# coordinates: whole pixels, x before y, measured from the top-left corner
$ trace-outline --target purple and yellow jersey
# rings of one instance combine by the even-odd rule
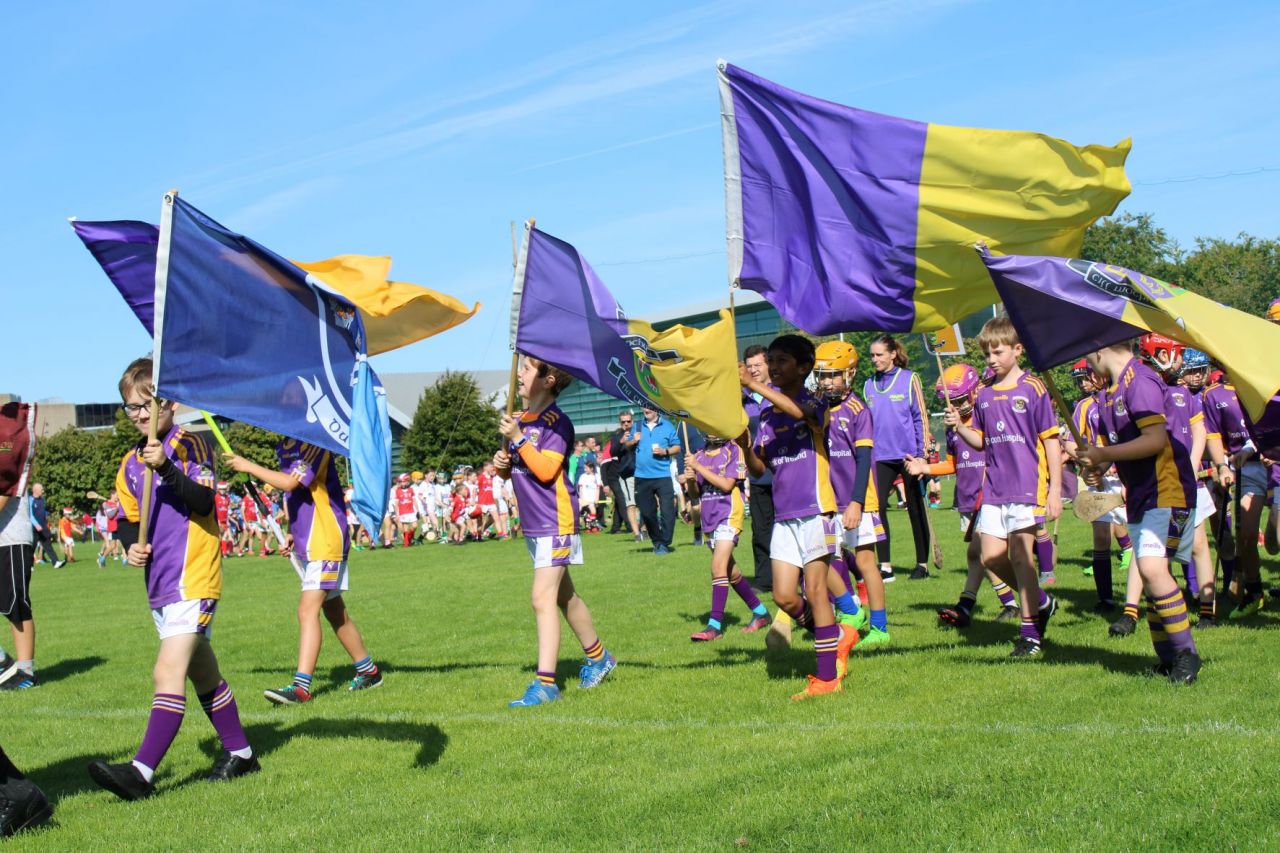
[[[1256,450],[1264,457],[1269,460],[1280,458],[1280,394],[1276,394],[1268,403],[1262,414],[1256,421],[1246,415],[1246,426],[1251,440]]]
[[[151,559],[144,572],[150,606],[154,609],[180,601],[220,598],[221,586],[220,533],[216,518],[216,509],[204,516],[194,515],[157,474],[153,478],[148,536],[152,549]],[[204,440],[175,426],[161,439],[166,455],[183,475],[212,490],[216,487],[213,458]],[[115,485],[122,513],[130,522],[139,523],[146,466],[140,455],[146,441],[142,441],[124,457],[118,470]]]
[[[812,426],[804,420],[796,420],[772,407],[762,412],[758,431],[753,446],[758,455],[763,459],[773,475],[773,499],[776,521],[807,518],[816,515],[836,512],[836,502],[830,479],[828,450],[825,435],[830,413],[825,402],[806,389],[795,399],[798,405],[813,412],[819,426]]]
[[[349,537],[342,488],[333,454],[329,451],[311,444],[287,438],[276,449],[281,471],[298,479],[300,485],[286,494],[285,504],[296,555],[302,561],[340,561],[348,559]]]
[[[982,494],[983,503],[995,506],[1022,504],[1044,507],[1047,503],[1049,475],[1044,441],[1058,436],[1059,428],[1048,393],[1042,381],[1024,372],[1014,384],[984,386],[978,392],[970,425],[979,435],[984,444],[985,478]]]
[[[574,428],[568,417],[553,403],[540,413],[523,412],[519,417],[524,438],[536,450],[560,464],[560,469],[550,483],[543,483],[531,472],[511,443],[508,447],[512,460],[512,483],[519,504],[521,527],[526,537],[571,535],[578,532],[578,504],[576,490],[568,476],[566,457],[574,443]]]
[[[830,467],[830,479],[838,510],[842,510],[855,500],[861,501],[864,512],[878,512],[879,508],[873,461],[868,476],[866,493],[857,497],[853,494],[857,473],[855,452],[858,447],[874,448],[874,428],[872,412],[856,394],[851,393],[830,411],[827,432]]]
[[[1206,429],[1209,438],[1217,438],[1222,441],[1225,452],[1229,456],[1241,450],[1249,439],[1247,422],[1234,387],[1226,383],[1215,383],[1205,389],[1202,395]]]
[[[1191,508],[1195,506],[1195,482],[1188,451],[1180,442],[1172,440],[1166,430],[1164,444],[1157,454],[1142,459],[1115,462],[1115,468],[1126,490],[1126,508],[1130,522],[1135,523],[1151,508]],[[1156,424],[1168,429],[1165,384],[1154,371],[1136,359],[1131,359],[1121,372],[1119,378],[1105,393],[1102,422],[1107,444],[1117,445],[1138,439],[1144,427]]]
[[[1076,403],[1073,411],[1072,420],[1076,428],[1087,443],[1093,445],[1098,444],[1100,432],[1100,417],[1099,394],[1093,394],[1082,398]]]
[[[954,430],[948,429],[946,433],[946,450],[949,458],[954,462],[956,480],[954,498],[956,509],[963,514],[974,512],[978,507],[981,501],[985,475],[985,452],[980,449],[974,449],[961,439]]]
[[[1203,422],[1203,412],[1194,396],[1183,386],[1165,384],[1165,403],[1166,425],[1171,441],[1181,444],[1189,460],[1192,450],[1192,425]]]
[[[698,463],[716,475],[733,479],[734,485],[730,492],[722,491],[706,480],[700,473],[695,471],[696,482],[699,487],[701,506],[701,523],[703,533],[710,535],[721,523],[726,523],[738,533],[743,529],[744,506],[741,489],[741,482],[746,475],[740,448],[731,442],[716,448],[705,448],[697,452],[696,457]]]

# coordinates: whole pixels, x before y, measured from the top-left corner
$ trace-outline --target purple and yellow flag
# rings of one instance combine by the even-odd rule
[[[1041,371],[1109,345],[1154,331],[1207,353],[1228,371],[1244,408],[1257,421],[1280,386],[1280,326],[1141,273],[1104,263],[1055,257],[996,256],[980,253],[1032,365]]]
[[[997,301],[989,281],[971,246],[980,241],[1006,254],[1078,255],[1087,226],[1112,212],[1131,189],[1122,169],[1131,144],[1081,147],[1038,133],[944,126],[871,113],[794,92],[722,61],[719,67],[725,167],[727,229],[730,283],[761,293],[787,321],[814,335],[859,330],[932,332]]]
[[[687,421],[706,433],[733,439],[747,429],[747,418],[742,406],[733,318],[726,308],[717,322],[701,330],[681,325],[659,332],[646,322],[630,320],[576,248],[527,224],[524,243],[516,267],[512,301],[511,342],[513,350],[549,362],[610,395],[637,405],[653,405],[669,419]]]

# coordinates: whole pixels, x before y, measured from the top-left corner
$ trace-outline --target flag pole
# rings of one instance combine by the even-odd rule
[[[531,232],[537,220],[529,218],[525,224],[525,236],[522,253],[517,243],[515,222],[511,220],[511,231],[513,262],[513,300],[510,333],[510,343],[512,350],[512,357],[510,369],[506,414],[511,417],[515,411],[518,382],[519,353],[515,350],[521,300],[523,291],[524,263],[527,259],[527,254]]]
[[[172,229],[172,216],[173,204],[178,195],[178,189],[169,189],[163,198],[161,220],[158,237],[155,282],[153,365],[148,432],[148,443],[156,440],[159,403],[156,393],[162,345],[164,299],[167,283],[168,262]],[[149,466],[144,466],[138,537],[138,544],[145,547],[148,543],[154,475]]]
[[[1078,447],[1083,447],[1087,444],[1077,426],[1072,419],[1071,414],[1049,370],[1040,372],[1040,377],[1044,382],[1048,391],[1060,414],[1066,423],[1071,434]]]

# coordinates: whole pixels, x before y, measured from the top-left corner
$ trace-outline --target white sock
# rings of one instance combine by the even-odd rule
[[[35,665],[34,664],[34,660],[19,660],[17,663],[18,669],[26,673],[27,675],[34,676]]]
[[[244,748],[230,751],[231,755],[244,759],[248,759],[252,757],[253,753],[252,748],[248,746]]]
[[[148,783],[152,781],[154,774],[154,769],[149,767],[142,763],[134,759],[131,763],[140,773]]]
[[[880,569],[883,573],[883,571],[892,571],[891,563],[884,562],[880,564]]]

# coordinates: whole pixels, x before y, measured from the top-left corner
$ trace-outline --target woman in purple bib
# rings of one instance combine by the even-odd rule
[[[903,464],[906,457],[924,457],[929,430],[928,417],[919,376],[906,368],[908,358],[904,347],[892,336],[880,333],[871,343],[870,356],[875,372],[865,381],[863,397],[873,414],[875,479],[881,507],[887,508],[886,501],[896,479],[902,477],[906,494],[906,506],[914,537],[916,566],[910,577],[919,580],[930,576],[925,564],[930,550],[929,534],[920,478],[909,473]],[[888,511],[882,513],[885,539],[876,546],[882,577],[886,583],[895,580],[890,561],[890,530]]]

